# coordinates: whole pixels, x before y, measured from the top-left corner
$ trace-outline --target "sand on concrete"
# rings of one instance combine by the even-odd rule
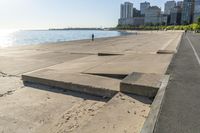
[[[140,101],[134,96],[124,95],[121,100],[115,97],[110,101],[101,97],[97,97],[81,93],[73,92],[66,90],[62,91],[57,89],[39,85],[34,85],[24,86],[20,78],[22,74],[48,70],[49,69],[57,71],[58,75],[54,75],[58,77],[60,73],[69,74],[69,73],[78,74],[91,71],[106,73],[120,73],[127,74],[137,70],[147,72],[164,73],[171,59],[172,55],[156,55],[157,51],[159,50],[171,40],[173,47],[170,48],[176,49],[177,45],[176,40],[178,42],[182,33],[178,32],[145,32],[138,35],[132,35],[102,39],[97,39],[94,43],[88,40],[68,42],[44,45],[37,45],[0,49],[0,113],[0,132],[9,133],[26,133],[57,132],[61,133],[68,132],[83,132],[92,131],[97,128],[99,132],[104,131],[104,129],[99,129],[103,126],[104,128],[105,121],[109,121],[108,127],[105,126],[105,130],[109,132],[114,132],[116,131],[113,125],[119,125],[115,128],[119,131],[123,131],[132,132],[133,128],[135,132],[139,132],[144,122],[150,108],[149,98],[142,97],[138,98],[144,100]],[[98,56],[98,53],[120,53],[119,57],[114,56],[102,58]],[[105,117],[105,115],[110,113],[113,115],[109,118]],[[159,63],[158,68],[153,68],[155,63]],[[153,60],[154,60],[154,64],[144,63]],[[135,114],[134,110],[139,111],[139,116]],[[129,101],[136,101],[136,104],[129,103]],[[121,64],[120,68],[115,67]],[[131,119],[127,121],[126,119],[129,119],[128,114]],[[103,72],[103,66],[106,72]],[[121,123],[118,119],[122,119]],[[94,121],[96,125],[93,124]]]
[[[47,125],[50,125],[55,122],[58,118],[62,117],[63,113],[68,112],[73,118],[69,124],[65,130],[73,130],[84,124],[85,120],[82,118],[80,118],[80,122],[77,123],[74,119],[75,117],[82,116],[89,120],[91,116],[85,116],[84,111],[85,110],[93,109],[92,113],[94,114],[98,112],[104,105],[108,99],[104,99],[88,95],[66,91],[58,90],[42,86],[38,89],[33,89],[40,86],[30,87],[20,86],[18,87],[12,84],[12,92],[8,93],[1,93],[0,102],[0,132],[5,133],[34,133],[41,132],[44,127],[51,128]],[[14,82],[17,84],[21,84],[19,78]],[[76,114],[78,111],[84,114]]]
[[[147,99],[143,97],[131,95],[126,95],[122,93],[119,93],[113,97],[105,106],[102,110],[100,110],[98,114],[94,116],[94,117],[91,121],[81,128],[78,129],[73,132],[74,133],[78,132],[91,133],[139,133],[147,117],[149,112],[149,108],[152,101]]]

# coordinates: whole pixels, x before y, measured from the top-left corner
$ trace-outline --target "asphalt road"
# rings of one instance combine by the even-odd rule
[[[169,68],[168,72],[171,76],[169,84],[167,88],[165,97],[157,123],[153,133],[200,133],[200,34],[187,33],[187,35],[184,35],[180,46],[178,52],[172,62]]]

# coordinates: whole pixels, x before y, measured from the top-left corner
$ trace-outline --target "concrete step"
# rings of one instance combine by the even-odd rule
[[[140,73],[136,73],[134,72],[125,78],[120,84],[120,90],[121,92],[135,94],[150,97],[155,97],[157,93],[157,92],[160,87],[165,75],[153,74]]]
[[[175,50],[159,50],[158,49],[157,54],[174,54],[178,52]]]
[[[117,93],[118,91],[119,93],[119,88],[121,80],[105,77],[98,76],[94,75],[82,74],[77,73],[73,74],[68,74],[59,72],[54,70],[48,69],[42,69],[44,70],[37,71],[35,72],[22,75],[22,79],[24,82],[28,82],[37,84],[41,84],[53,87],[56,87],[64,89],[86,93],[99,96],[106,97],[111,97]]]

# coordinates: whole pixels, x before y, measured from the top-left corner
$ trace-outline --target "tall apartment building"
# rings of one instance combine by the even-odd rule
[[[141,17],[141,13],[139,9],[138,11],[136,8],[133,8],[133,17]]]
[[[175,7],[176,6],[176,2],[174,1],[167,1],[165,4],[164,14],[170,15],[170,13],[171,9]]]
[[[125,2],[124,4],[121,4],[120,19],[118,20],[118,24],[121,25],[133,25],[135,26],[144,25],[144,17],[141,17],[140,11],[135,8],[133,8],[133,4],[129,2]]]
[[[184,0],[183,5],[182,18],[181,23],[184,24],[191,24],[193,21],[193,17],[194,19],[193,15],[194,17],[194,2],[196,1],[192,0]]]
[[[193,21],[196,22],[197,22],[197,21],[200,16],[200,0],[195,0],[194,12],[194,16]]]
[[[150,7],[146,10],[145,15],[145,24],[151,24],[149,23],[153,24],[162,23],[160,22],[161,20],[161,9],[160,8],[156,6],[151,6],[153,7]]]
[[[124,18],[122,19],[127,18],[132,18],[133,16],[133,3],[127,2],[123,3],[125,4],[121,4],[121,7],[120,18]]]
[[[145,15],[146,8],[147,10],[150,6],[150,3],[148,2],[142,2],[144,3],[140,3],[140,7],[141,15]]]

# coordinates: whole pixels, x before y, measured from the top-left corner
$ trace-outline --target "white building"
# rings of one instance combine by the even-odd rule
[[[125,4],[121,4],[120,18],[122,19],[127,18],[132,18],[133,16],[133,3],[127,2],[123,3]]]
[[[144,3],[140,3],[140,7],[141,15],[145,15],[146,8],[147,10],[150,6],[150,3],[148,2],[142,2]]]
[[[171,9],[175,7],[176,6],[176,2],[174,1],[167,1],[165,4],[164,14],[170,15],[170,13]]]
[[[146,10],[145,15],[145,24],[156,24],[161,23],[161,9],[160,8],[156,6],[151,6],[153,7],[150,7]]]

